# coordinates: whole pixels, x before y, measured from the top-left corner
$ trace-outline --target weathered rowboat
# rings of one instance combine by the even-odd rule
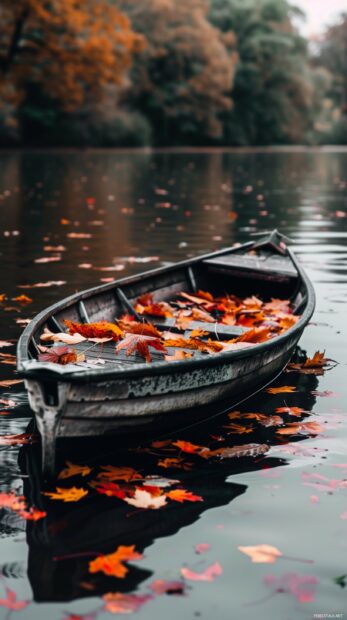
[[[54,472],[55,442],[57,437],[98,436],[116,429],[123,424],[135,428],[143,418],[150,418],[208,406],[215,402],[228,399],[231,404],[240,401],[243,394],[260,389],[275,377],[287,364],[302,333],[314,311],[315,299],[313,287],[292,251],[288,248],[282,235],[274,231],[259,240],[253,240],[240,246],[225,249],[116,281],[74,294],[38,314],[25,329],[18,343],[17,368],[19,375],[24,378],[30,405],[33,410],[42,441],[42,470],[48,474]],[[115,344],[112,342],[90,348],[90,343],[81,343],[75,347],[81,351],[88,349],[89,358],[102,358],[105,363],[85,365],[71,364],[63,365],[38,361],[40,337],[46,327],[58,333],[64,331],[64,320],[88,323],[102,321],[112,322],[125,312],[135,315],[134,304],[139,296],[152,292],[155,301],[170,301],[181,292],[194,294],[198,289],[209,290],[215,295],[228,292],[240,296],[257,295],[265,300],[273,298],[290,299],[294,314],[300,317],[296,323],[286,331],[266,341],[241,350],[226,350],[210,355],[195,350],[189,359],[165,361],[160,353],[154,354],[150,364],[136,354],[129,356],[115,356]],[[221,340],[229,340],[241,335],[246,328],[216,322],[212,324],[192,322],[185,335],[192,329],[202,328]],[[159,330],[174,329],[169,319],[152,321]]]

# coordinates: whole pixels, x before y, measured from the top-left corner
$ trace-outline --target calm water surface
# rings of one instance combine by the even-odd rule
[[[13,344],[0,350],[4,354],[16,353],[14,344],[23,328],[21,321],[76,290],[247,239],[250,233],[277,227],[293,239],[294,247],[314,283],[317,296],[317,310],[300,343],[301,354],[323,351],[339,364],[321,376],[284,373],[274,384],[295,386],[296,392],[271,395],[264,391],[241,405],[240,411],[273,414],[278,406],[300,407],[306,411],[298,418],[286,416],[285,422],[317,422],[321,431],[282,435],[251,420],[237,420],[252,432],[226,434],[227,414],[172,437],[215,447],[253,442],[270,444],[270,451],[263,457],[209,462],[187,453],[179,466],[164,468],[159,462],[178,454],[172,447],[143,445],[137,450],[112,445],[86,447],[76,460],[73,444],[66,447],[67,459],[94,468],[91,474],[60,481],[62,486],[89,489],[89,496],[70,504],[44,497],[35,474],[38,447],[0,446],[1,492],[24,493],[28,506],[35,505],[46,511],[48,516],[32,523],[7,508],[0,508],[0,618],[28,620],[101,620],[136,607],[139,619],[209,618],[246,620],[261,616],[273,619],[313,618],[315,614],[346,614],[347,552],[347,383],[346,379],[347,225],[347,152],[123,153],[110,151],[83,153],[1,153],[0,185],[1,289],[7,298],[0,306],[0,339]],[[158,475],[181,481],[183,487],[204,501],[173,502],[158,510],[139,510],[116,498],[96,494],[89,484],[102,465],[133,467],[142,477]],[[25,433],[31,414],[21,383],[1,388],[0,435]],[[133,546],[143,557],[128,563],[128,573],[122,578],[89,572],[89,563],[100,554],[112,554],[120,545]],[[237,547],[261,544],[276,546],[283,554],[275,563],[255,563]],[[210,582],[182,578],[183,566],[200,574],[218,562],[217,574]],[[11,357],[0,357],[1,380],[14,379]],[[157,580],[183,582],[171,587],[170,594],[158,594]],[[6,607],[6,587],[27,604]],[[24,293],[34,300],[26,305],[12,299]],[[124,593],[113,597],[113,606],[108,593]]]

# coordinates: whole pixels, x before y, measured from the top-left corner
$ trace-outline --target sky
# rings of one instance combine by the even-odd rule
[[[300,24],[300,30],[307,36],[319,34],[324,30],[326,26],[335,21],[336,17],[342,12],[347,12],[347,0],[292,0],[291,3],[297,6],[305,11],[307,15],[307,19],[306,23]]]

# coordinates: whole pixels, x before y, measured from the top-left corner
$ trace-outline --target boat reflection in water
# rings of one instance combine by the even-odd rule
[[[58,481],[58,486],[76,486],[91,490],[80,502],[66,503],[51,500],[41,493],[45,490],[41,481],[40,449],[38,445],[24,446],[20,454],[20,465],[27,475],[24,490],[27,502],[47,512],[47,516],[39,521],[27,523],[27,539],[29,547],[28,575],[36,602],[68,601],[81,598],[99,596],[114,591],[130,593],[137,589],[153,573],[144,566],[130,564],[126,578],[116,580],[101,573],[89,574],[88,563],[99,554],[113,553],[119,545],[135,545],[136,551],[142,553],[157,539],[175,535],[180,529],[194,523],[205,510],[228,504],[246,491],[248,486],[230,481],[230,476],[249,471],[286,465],[286,459],[264,455],[256,457],[204,460],[185,453],[185,462],[195,462],[190,470],[158,467],[158,463],[164,452],[148,443],[135,450],[133,441],[126,444],[124,437],[117,447],[115,439],[107,438],[100,441],[64,444],[64,458],[73,462],[91,466],[93,471],[88,478],[76,477]],[[178,503],[174,501],[157,510],[142,510],[129,505],[120,499],[99,494],[87,484],[96,474],[100,465],[125,466],[133,468],[143,476],[156,475],[178,480],[183,488],[202,497],[203,501]],[[199,445],[213,445],[214,448],[252,443],[273,445],[302,440],[305,436],[276,436],[276,428],[257,427],[253,432],[245,435],[227,434],[225,427],[230,421],[227,414],[223,414],[171,436],[173,441],[180,439]],[[295,375],[297,391],[290,396],[290,406],[304,409],[303,419],[312,409],[316,400],[310,392],[318,387],[316,375]],[[241,410],[245,412],[259,411],[271,415],[284,401],[283,394],[273,396],[263,392],[261,396],[253,397],[244,403]],[[177,451],[165,456],[177,456]],[[220,435],[226,440],[217,442]],[[296,356],[303,356],[299,349]]]

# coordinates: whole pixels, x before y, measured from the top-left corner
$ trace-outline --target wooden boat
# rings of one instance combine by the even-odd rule
[[[160,417],[164,415],[176,416],[180,412],[210,406],[215,402],[228,399],[231,405],[241,400],[244,394],[254,392],[270,382],[287,364],[302,333],[314,311],[315,299],[313,287],[292,251],[287,247],[286,238],[275,230],[260,239],[252,240],[245,244],[204,255],[76,293],[38,314],[25,329],[18,343],[17,368],[19,375],[23,377],[42,441],[42,467],[46,474],[54,472],[55,439],[61,436],[69,437],[101,435],[124,426],[136,428],[142,419]],[[296,323],[286,331],[268,340],[240,350],[226,350],[210,355],[200,351],[190,351],[191,358],[165,361],[160,353],[154,353],[150,364],[138,355],[115,355],[115,342],[96,345],[91,350],[89,342],[75,346],[80,352],[89,348],[88,357],[92,360],[103,358],[104,364],[60,364],[38,361],[40,337],[45,327],[58,333],[64,331],[64,320],[88,323],[102,321],[112,322],[125,312],[135,315],[134,305],[138,297],[151,292],[156,302],[173,300],[181,292],[192,294],[201,289],[211,291],[214,296],[227,293],[243,296],[256,295],[267,301],[273,298],[290,299],[293,313],[299,317]],[[191,330],[201,328],[222,341],[240,336],[248,328],[224,324],[216,320],[216,323],[192,322],[184,334],[188,337]],[[159,330],[176,329],[169,319],[158,318],[152,322]]]

